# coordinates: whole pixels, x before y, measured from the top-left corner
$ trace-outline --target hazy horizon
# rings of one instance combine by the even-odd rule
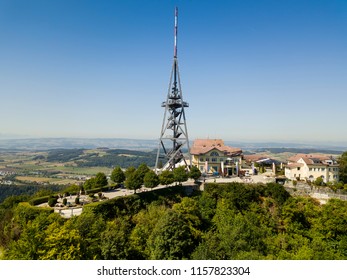
[[[108,138],[96,137],[92,138],[70,137],[48,137],[38,138],[40,137],[32,138],[7,138],[0,134],[0,149],[24,149],[33,150],[63,148],[95,148],[106,147],[106,148],[143,149],[150,150],[157,149],[159,143],[159,139],[119,138]],[[226,139],[223,139],[226,145],[237,147],[250,149],[265,148],[292,148],[315,149],[323,149],[339,151],[347,150],[347,144],[342,142],[297,142],[289,141],[285,142],[267,141],[238,141]],[[190,145],[192,145],[195,139],[190,139]]]

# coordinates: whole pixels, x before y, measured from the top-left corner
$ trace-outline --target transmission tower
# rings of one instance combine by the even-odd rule
[[[166,101],[163,102],[161,106],[165,108],[164,116],[159,141],[159,143],[156,161],[156,168],[157,174],[163,170],[173,170],[178,163],[184,165],[189,169],[191,165],[191,159],[187,127],[185,113],[185,108],[189,107],[188,103],[183,101],[181,85],[178,65],[177,52],[177,40],[178,18],[178,10],[176,6],[175,13],[174,38],[174,57]],[[186,146],[189,160],[188,164],[182,151]]]

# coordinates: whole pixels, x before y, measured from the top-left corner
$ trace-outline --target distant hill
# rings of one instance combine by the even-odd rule
[[[143,150],[147,150],[147,151],[155,149],[158,147],[158,142],[155,140],[133,139],[109,138],[30,138],[26,139],[0,139],[0,149],[13,150],[40,150],[63,149],[94,149],[101,148],[120,149]]]
[[[137,139],[115,138],[38,138],[16,139],[0,139],[0,150],[33,150],[37,151],[41,150],[62,149],[123,149],[143,151],[152,151],[158,149],[158,140],[152,139]],[[238,147],[245,151],[252,152],[256,152],[262,149],[273,149],[274,152],[283,150],[285,152],[299,152],[304,153],[305,150],[308,151],[325,153],[326,152],[336,151],[337,154],[347,150],[347,143],[338,145],[332,144],[315,144],[291,143],[269,142],[243,142],[225,141],[225,144],[231,146]]]
[[[324,149],[301,148],[262,148],[260,149],[256,149],[255,152],[258,153],[269,152],[274,154],[285,153],[292,153],[296,154],[300,153],[309,154],[313,153],[330,154],[339,155],[343,153],[345,151],[339,151]]]
[[[331,151],[335,151],[339,153],[347,150],[347,143],[330,144],[322,143],[321,144],[317,143],[310,143],[312,144],[304,143],[292,143],[270,142],[241,142],[225,141],[225,144],[231,146],[242,148],[244,150],[255,152],[259,152],[261,150],[265,150],[274,149],[274,153],[278,148],[278,150],[283,149],[283,152],[303,153],[304,150],[315,152],[328,151],[331,153]]]
[[[111,167],[120,166],[124,168],[128,168],[130,166],[138,167],[140,164],[145,163],[150,167],[154,167],[156,159],[156,153],[153,151],[141,151],[125,149],[105,149],[100,153],[99,149],[94,150],[74,149],[54,149],[49,151],[48,149],[47,162],[58,162],[65,163],[69,162],[74,164],[80,167]]]

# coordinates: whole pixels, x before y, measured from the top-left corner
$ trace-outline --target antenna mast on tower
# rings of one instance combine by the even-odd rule
[[[165,109],[161,132],[159,140],[159,144],[156,161],[156,171],[169,170],[173,170],[179,162],[189,168],[191,164],[191,159],[186,121],[184,108],[190,107],[188,103],[183,101],[177,57],[177,42],[178,20],[178,10],[176,6],[175,13],[174,38],[174,56],[166,102],[165,100],[161,106],[165,108]],[[186,146],[189,160],[188,164],[181,150]]]

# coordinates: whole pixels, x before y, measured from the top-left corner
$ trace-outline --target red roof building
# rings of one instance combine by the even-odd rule
[[[193,144],[190,150],[192,157],[192,164],[198,167],[202,173],[209,174],[233,175],[237,175],[238,171],[238,165],[242,157],[242,150],[239,148],[230,147],[225,145],[223,139],[196,139]]]

